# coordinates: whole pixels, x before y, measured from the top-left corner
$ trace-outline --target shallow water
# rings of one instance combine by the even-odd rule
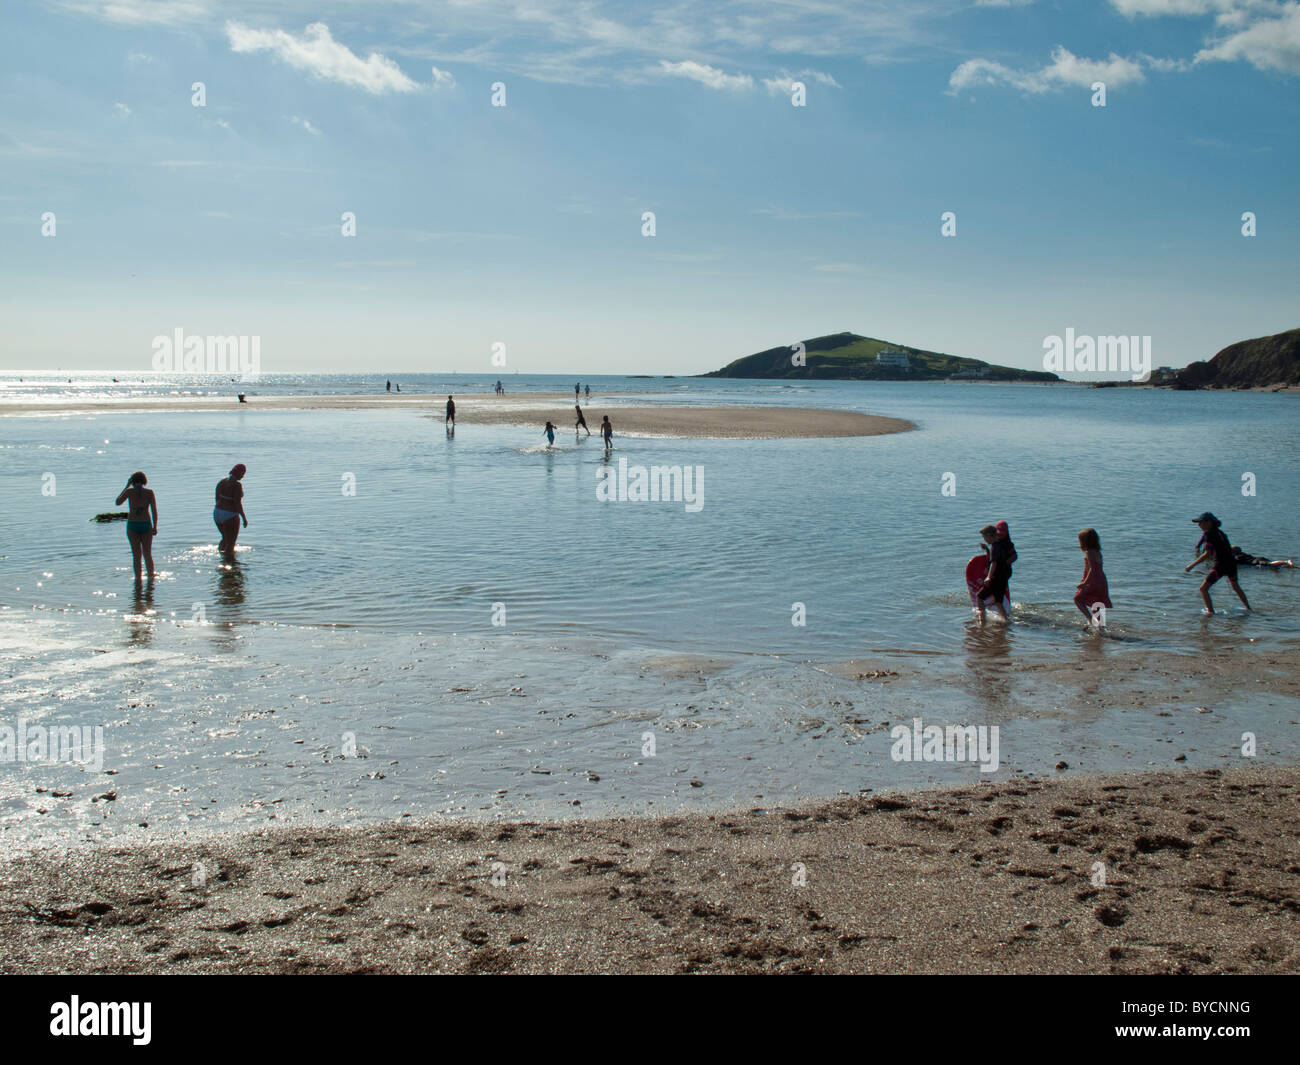
[[[92,803],[87,774],[73,767],[5,766],[0,805],[9,840],[152,825],[239,824],[282,814],[328,820],[429,813],[645,810],[691,803],[772,803],[839,791],[980,777],[973,767],[893,764],[886,725],[922,713],[955,722],[1002,721],[1007,749],[999,773],[1047,768],[1089,728],[1090,768],[1143,768],[1165,734],[1123,719],[1121,702],[1084,721],[1073,689],[1053,708],[1051,682],[1017,676],[1034,666],[1109,654],[1171,660],[1225,647],[1248,654],[1297,646],[1297,572],[1242,570],[1254,616],[1216,587],[1217,618],[1199,616],[1198,576],[1183,574],[1199,533],[1189,519],[1208,507],[1248,553],[1300,555],[1296,396],[1007,385],[784,383],[607,378],[586,408],[590,419],[618,405],[598,394],[641,389],[634,402],[750,403],[843,408],[912,419],[918,432],[852,440],[669,440],[618,436],[614,463],[703,467],[704,507],[692,514],[682,502],[600,502],[595,491],[604,456],[598,440],[561,435],[548,451],[537,429],[464,425],[450,438],[439,421],[416,411],[258,411],[10,417],[0,421],[0,480],[6,500],[0,627],[8,690],[2,717],[104,723],[115,799]],[[1006,517],[1017,547],[1011,629],[973,633],[962,573],[984,523]],[[93,525],[135,468],[146,470],[160,504],[159,580],[137,599],[123,524]],[[1082,635],[1071,597],[1083,567],[1075,533],[1088,524],[1100,530],[1113,603],[1106,639]],[[217,560],[211,509],[214,482],[236,461],[247,463],[247,528],[233,568]],[[1295,714],[1287,700],[1241,691],[1234,712],[1264,726]],[[481,391],[487,379],[411,379],[403,391]],[[853,658],[902,676],[861,682],[836,665]],[[326,382],[336,392],[375,391],[375,379]],[[32,791],[38,778],[75,794],[56,802]],[[349,731],[371,757],[340,756]],[[1218,727],[1211,713],[1188,721],[1196,736]],[[536,379],[530,387],[562,392],[570,378]],[[260,390],[325,388],[263,379]],[[1274,739],[1269,756],[1291,758],[1291,740]],[[668,746],[643,757],[644,731]],[[1242,495],[1243,473],[1255,474],[1256,495]],[[945,473],[956,474],[956,495],[941,493]]]

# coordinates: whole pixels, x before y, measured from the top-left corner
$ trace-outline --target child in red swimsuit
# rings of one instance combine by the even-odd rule
[[[1087,528],[1078,533],[1079,546],[1085,557],[1085,562],[1083,578],[1077,587],[1074,603],[1091,624],[1094,620],[1099,628],[1103,627],[1104,613],[1095,608],[1100,607],[1111,608],[1108,592],[1108,582],[1103,570],[1101,549],[1098,535],[1095,529]]]

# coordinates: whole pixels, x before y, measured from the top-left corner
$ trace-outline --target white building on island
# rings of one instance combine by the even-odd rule
[[[882,349],[877,353],[876,360],[879,365],[903,368],[910,368],[909,358],[906,352],[893,349]]]

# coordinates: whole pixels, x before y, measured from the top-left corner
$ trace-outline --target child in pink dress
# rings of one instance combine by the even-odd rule
[[[1077,587],[1074,603],[1090,622],[1095,621],[1099,628],[1103,627],[1104,611],[1097,610],[1097,607],[1111,608],[1108,592],[1108,582],[1103,570],[1101,549],[1098,535],[1095,529],[1087,528],[1078,533],[1079,545],[1085,556],[1084,576]]]

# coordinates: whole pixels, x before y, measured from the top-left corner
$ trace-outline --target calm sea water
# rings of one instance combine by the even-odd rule
[[[414,410],[68,414],[0,418],[0,478],[5,500],[0,623],[11,715],[115,721],[120,768],[155,805],[168,788],[209,786],[225,820],[242,820],[278,791],[303,813],[377,815],[404,801],[416,812],[572,804],[575,775],[602,757],[657,767],[619,781],[619,798],[634,808],[672,804],[697,768],[639,757],[640,722],[669,720],[702,733],[712,760],[762,762],[767,794],[824,793],[861,786],[838,759],[798,750],[799,722],[826,716],[825,665],[863,657],[967,671],[980,655],[962,575],[983,524],[1006,518],[1019,553],[1011,588],[1017,622],[992,652],[1011,663],[1078,654],[1083,640],[1071,598],[1083,566],[1075,535],[1087,525],[1100,531],[1113,605],[1109,620],[1114,645],[1178,656],[1216,645],[1292,649],[1300,632],[1300,571],[1243,571],[1255,615],[1245,616],[1227,588],[1215,589],[1220,618],[1201,619],[1196,576],[1183,574],[1199,534],[1191,517],[1209,508],[1248,553],[1300,556],[1300,428],[1296,396],[1048,386],[824,382],[811,384],[594,377],[589,422],[623,403],[759,404],[854,409],[913,420],[917,432],[859,439],[742,441],[618,437],[614,463],[702,467],[705,505],[598,501],[601,445],[563,432],[547,451],[540,428],[462,426],[449,438],[440,420]],[[133,470],[144,469],[160,501],[159,578],[148,597],[135,597],[123,524],[95,525]],[[321,784],[340,732],[353,731],[375,752],[381,719],[428,762],[416,777],[391,770],[400,794],[375,800],[376,783]],[[218,564],[212,486],[236,462],[246,463],[247,528],[234,569]],[[0,382],[0,406],[18,396],[203,391],[203,382],[107,383],[99,376]],[[268,378],[246,389],[258,393],[383,391],[384,376]],[[489,377],[402,378],[403,392],[487,392]],[[324,754],[288,768],[280,746],[291,718]],[[731,766],[737,783],[712,789],[710,799],[752,801],[756,766]],[[9,819],[33,832],[32,798],[10,774]],[[571,377],[509,378],[510,391],[566,391]],[[544,764],[551,741],[573,771],[563,784]],[[65,816],[82,827],[105,817],[99,804]],[[231,784],[229,765],[261,766]],[[709,656],[712,664],[680,666],[681,655]],[[917,690],[916,707],[943,703]]]

